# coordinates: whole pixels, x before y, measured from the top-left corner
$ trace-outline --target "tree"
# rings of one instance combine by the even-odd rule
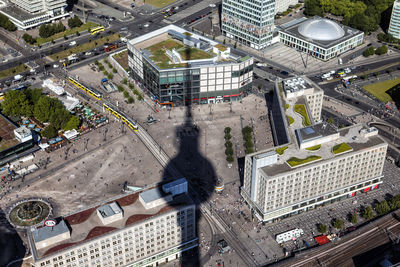
[[[126,85],[127,85],[128,81],[126,77],[124,77],[122,81],[123,84]]]
[[[234,49],[238,48],[237,47],[237,40],[234,45]]]
[[[16,31],[17,29],[17,28],[14,23],[10,21],[8,17],[3,14],[0,13],[0,27],[1,27],[9,31]]]
[[[233,155],[233,148],[231,147],[227,147],[225,150],[225,154],[228,156],[229,155]]]
[[[230,133],[231,132],[231,128],[229,127],[225,127],[224,132],[225,133]]]
[[[128,103],[130,104],[134,103],[134,98],[131,96],[129,96],[128,99]]]
[[[232,147],[233,145],[231,141],[226,141],[225,143],[225,147]]]
[[[230,140],[232,136],[231,135],[230,133],[226,133],[224,137],[226,141],[227,140]]]
[[[391,210],[395,210],[399,208],[400,208],[400,195],[395,195],[397,196],[392,197],[389,202],[389,207],[390,205]]]
[[[391,74],[393,71],[393,69],[389,68],[387,71],[388,74]]]
[[[326,233],[327,231],[328,226],[327,228],[327,226],[323,224],[319,224],[318,227],[318,231],[322,234]]]
[[[37,40],[30,35],[26,33],[22,36],[22,37],[25,42],[32,45],[32,43],[33,45],[36,41]]]
[[[329,124],[333,124],[334,122],[333,118],[331,117],[329,117],[327,121]]]
[[[376,205],[375,210],[377,211],[378,215],[384,215],[390,212],[390,208],[386,200],[383,200],[383,201]]]
[[[41,135],[49,139],[53,138],[57,136],[57,131],[55,127],[51,125],[47,126],[41,133]]]
[[[107,76],[107,78],[110,80],[114,78],[112,77],[114,77],[112,73],[109,73]]]
[[[124,97],[127,98],[130,96],[128,92],[126,91],[124,91],[123,94]]]
[[[352,224],[356,224],[358,221],[358,214],[357,213],[353,213],[351,217],[351,222]]]
[[[79,118],[75,116],[71,116],[70,118],[64,127],[64,130],[68,130],[77,129],[79,126],[81,122]]]
[[[344,225],[344,221],[340,219],[336,219],[333,226],[337,229],[342,229]]]
[[[373,218],[374,217],[374,213],[371,206],[367,206],[365,209],[364,207],[363,214],[362,216],[365,218],[363,219],[369,220]]]
[[[115,73],[117,73],[117,69],[116,68],[112,68],[112,72]]]
[[[386,45],[382,45],[382,46],[378,48],[375,50],[375,54],[380,55],[386,54],[388,51],[388,49]]]
[[[370,46],[370,47],[366,49],[363,53],[363,56],[366,57],[370,56],[375,54],[375,51],[373,46]]]
[[[24,91],[13,91],[6,92],[4,100],[2,103],[1,108],[2,106],[2,111],[5,115],[12,116],[28,116],[26,117],[32,116],[32,106]]]
[[[123,92],[125,90],[123,86],[122,85],[118,85],[117,88],[119,92]]]
[[[233,156],[232,155],[228,155],[226,158],[226,159],[228,163],[232,163],[234,160]]]
[[[307,16],[316,16],[314,15],[323,16],[324,14],[324,13],[319,0],[306,0],[305,3],[305,9],[304,14]]]
[[[83,23],[78,16],[74,16],[73,18],[68,19],[68,25],[70,29],[74,28],[79,27],[84,24]]]
[[[226,44],[226,40],[224,38],[223,43],[224,44]]]

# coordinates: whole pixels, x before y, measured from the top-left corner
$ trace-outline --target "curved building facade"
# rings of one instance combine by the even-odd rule
[[[354,48],[363,42],[364,32],[337,23],[331,20],[315,16],[315,17],[308,19],[303,18],[293,22],[281,26],[279,33],[280,42],[286,45],[294,48],[302,52],[308,53],[312,56],[316,57],[322,60],[327,60],[336,57],[345,52]]]

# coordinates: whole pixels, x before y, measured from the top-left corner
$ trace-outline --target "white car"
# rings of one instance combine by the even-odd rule
[[[214,8],[217,6],[214,4],[210,4],[209,7]]]
[[[73,41],[69,43],[69,46],[75,46],[77,44],[76,41]]]
[[[149,23],[147,23],[142,26],[144,27],[149,27]]]
[[[350,68],[346,68],[344,69],[345,73],[350,73],[351,71],[351,69]]]
[[[59,68],[59,65],[57,64],[53,64],[53,68]]]

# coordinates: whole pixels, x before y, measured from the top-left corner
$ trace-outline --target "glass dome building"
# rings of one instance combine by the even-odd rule
[[[281,25],[281,29],[279,31],[279,38],[281,43],[294,48],[302,52],[306,52],[313,56],[323,60],[328,60],[337,56],[363,43],[364,32],[337,23],[331,20],[316,16],[309,19],[303,18]]]

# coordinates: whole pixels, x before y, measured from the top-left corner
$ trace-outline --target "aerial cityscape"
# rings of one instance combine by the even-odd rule
[[[301,267],[322,266],[387,267],[400,265],[400,0],[4,0],[0,1],[0,267],[97,267],[276,266]]]

